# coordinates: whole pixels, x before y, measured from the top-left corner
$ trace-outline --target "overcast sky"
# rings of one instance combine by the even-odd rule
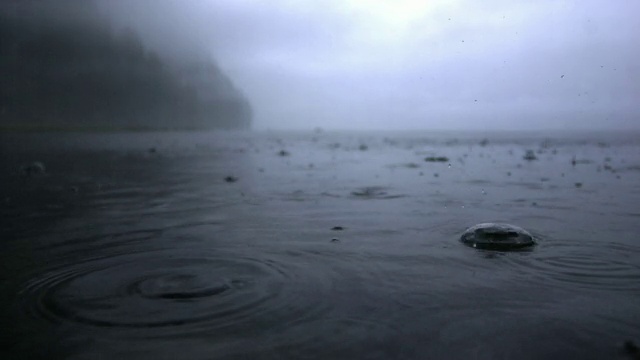
[[[190,56],[194,53],[211,55],[251,101],[255,115],[254,128],[425,129],[515,129],[640,128],[640,1],[630,0],[521,1],[505,0],[478,1],[382,0],[103,0],[100,5],[120,26],[128,25],[139,31],[150,46],[169,56]]]

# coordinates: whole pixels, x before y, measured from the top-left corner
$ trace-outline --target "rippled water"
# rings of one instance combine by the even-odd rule
[[[621,345],[626,339],[640,341],[640,134],[568,134],[344,133],[299,133],[4,134],[0,136],[0,235],[2,358],[49,359],[457,359],[624,358]],[[480,251],[463,245],[458,239],[466,228],[485,221],[517,224],[533,234],[538,244],[527,252]],[[24,172],[25,165],[42,162],[45,172]],[[523,159],[531,149],[538,160]]]

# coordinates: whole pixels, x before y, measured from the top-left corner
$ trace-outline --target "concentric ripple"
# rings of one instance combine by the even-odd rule
[[[518,266],[518,272],[530,279],[544,284],[568,288],[621,291],[635,291],[640,292],[640,263],[635,256],[640,250],[636,247],[616,243],[602,242],[553,241],[549,241],[538,251],[525,258],[521,257],[507,257],[513,266]]]
[[[363,187],[358,189],[351,192],[351,196],[356,198],[365,199],[392,199],[404,197],[406,195],[398,194],[390,194],[387,187],[377,186],[369,186]]]
[[[221,329],[230,326],[239,326],[250,320],[254,321],[259,314],[281,311],[284,306],[294,314],[297,306],[295,296],[282,290],[292,275],[290,271],[269,260],[253,258],[226,256],[206,256],[192,252],[158,251],[151,256],[147,253],[138,253],[88,261],[50,271],[30,281],[21,293],[24,304],[33,315],[55,322],[72,322],[103,328],[148,328],[163,329],[180,326],[180,331]],[[309,309],[297,309],[299,314]]]
[[[171,274],[148,279],[144,279],[130,285],[130,292],[138,294],[143,297],[154,299],[160,298],[169,299],[190,299],[217,295],[232,288],[227,284],[223,282],[217,285],[208,283],[210,281],[205,281],[196,275],[183,275]]]

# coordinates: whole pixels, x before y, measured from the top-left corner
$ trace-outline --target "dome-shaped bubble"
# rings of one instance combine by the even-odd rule
[[[530,233],[523,229],[514,225],[498,223],[481,223],[467,229],[460,238],[463,243],[472,247],[481,249],[498,250],[514,250],[526,248],[535,245],[535,239]]]

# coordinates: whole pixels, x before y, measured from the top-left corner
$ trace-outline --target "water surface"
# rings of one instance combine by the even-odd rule
[[[640,243],[637,236],[640,211],[640,138],[639,134],[449,133],[165,133],[105,134],[1,134],[0,202],[2,349],[7,358],[80,359],[110,358],[127,359],[284,359],[529,359],[552,358],[608,359],[619,357],[623,340],[640,338]],[[537,238],[538,246],[527,252],[482,251],[461,245],[458,238],[467,227],[484,222],[505,222],[525,228]],[[45,174],[21,174],[21,166],[38,160],[46,166]],[[527,150],[534,150],[536,160],[526,160]],[[444,157],[449,161],[424,161]]]

